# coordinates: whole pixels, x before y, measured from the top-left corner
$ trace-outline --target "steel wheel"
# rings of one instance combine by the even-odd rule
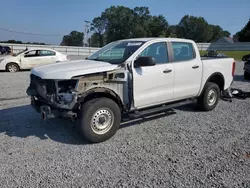
[[[106,108],[102,108],[102,109],[97,110],[94,114],[91,119],[91,127],[92,131],[99,135],[107,133],[111,128],[114,122],[114,115],[112,111],[110,109]]]
[[[209,91],[207,97],[207,103],[209,106],[213,106],[215,103],[217,99],[217,94],[215,90],[213,89]]]

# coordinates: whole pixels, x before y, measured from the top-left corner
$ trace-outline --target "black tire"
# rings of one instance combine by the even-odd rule
[[[9,73],[10,72],[14,73],[19,71],[20,69],[20,67],[15,63],[9,63],[6,65],[6,69]]]
[[[78,121],[78,125],[77,126],[80,133],[84,138],[86,140],[89,142],[93,143],[97,143],[105,141],[109,139],[116,133],[119,128],[121,120],[121,111],[117,103],[111,99],[102,97],[103,98],[98,98],[90,100],[83,104],[82,108],[81,108]],[[106,121],[102,119],[99,118],[102,118],[111,119],[109,117],[112,117],[113,121],[111,121],[110,126],[107,126],[106,132],[100,133],[100,128],[98,131],[97,127],[101,124],[99,121]],[[96,115],[96,119],[92,118],[97,111],[100,113]],[[100,115],[103,113],[103,116]],[[97,120],[98,118],[99,120],[98,122]],[[99,131],[99,135],[97,132]],[[102,117],[105,116],[107,117]]]
[[[249,73],[245,71],[244,74],[244,79],[246,80],[250,80],[250,73]]]
[[[220,98],[220,90],[218,85],[214,83],[210,82],[207,82],[204,87],[203,91],[199,97],[198,98],[197,102],[199,107],[204,111],[210,111],[214,109],[217,105]],[[213,101],[213,97],[215,97],[214,99]],[[212,97],[209,97],[210,96]]]

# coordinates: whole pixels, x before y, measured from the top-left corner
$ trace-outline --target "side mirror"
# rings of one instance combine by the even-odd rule
[[[134,65],[135,69],[137,67],[150,66],[154,66],[156,63],[154,58],[150,56],[143,56],[139,57],[136,61],[135,59]]]

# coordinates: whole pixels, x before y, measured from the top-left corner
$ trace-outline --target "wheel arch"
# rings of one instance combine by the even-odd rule
[[[113,100],[117,103],[121,110],[125,109],[124,108],[123,103],[119,95],[114,91],[108,88],[102,87],[97,87],[89,90],[85,93],[80,96],[79,101],[81,103],[85,103],[85,102],[90,100],[96,98],[104,97],[109,98]]]
[[[212,82],[218,85],[221,91],[225,90],[224,89],[225,83],[225,79],[222,73],[218,72],[217,72],[213,73],[213,74],[209,76],[204,85],[203,88],[204,90],[204,88],[206,84],[206,83],[211,82]]]
[[[16,64],[17,65],[19,70],[20,70],[20,66],[19,63],[15,62],[8,62],[7,64],[6,62],[5,69],[7,72],[7,66],[10,64]]]

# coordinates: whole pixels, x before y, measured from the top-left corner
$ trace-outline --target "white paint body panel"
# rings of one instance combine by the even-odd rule
[[[84,75],[94,73],[103,72],[113,70],[118,67],[117,65],[113,65],[109,63],[105,62],[88,60],[78,60],[74,61],[62,62],[59,63],[47,65],[42,66],[31,69],[31,73],[42,78],[43,79],[70,79],[75,76]]]
[[[201,88],[203,88],[206,82],[211,75],[215,73],[220,73],[223,75],[225,83],[224,85],[224,89],[225,89],[229,88],[233,80],[232,71],[233,64],[234,60],[233,58],[221,58],[223,59],[217,58],[219,59],[210,59],[202,60],[203,70]],[[200,90],[199,95],[201,92]]]
[[[196,58],[196,59],[188,61],[181,62],[177,62],[173,63],[174,65],[175,76],[174,81],[174,99],[178,100],[179,99],[187,98],[195,96],[199,93],[201,85],[202,75],[202,64],[201,60]],[[193,66],[200,66],[196,69],[193,69]]]
[[[161,64],[150,67],[133,68],[133,72],[134,80],[133,78],[134,90],[134,96],[135,106],[140,107],[146,107],[156,103],[158,104],[167,102],[173,100],[174,73],[173,72],[167,73],[168,74],[162,72],[166,69],[170,69],[173,70],[173,64]]]
[[[182,99],[186,99],[196,97],[200,95],[205,84],[208,79],[211,75],[215,73],[219,73],[224,76],[225,82],[224,89],[227,89],[233,81],[232,72],[232,67],[234,60],[233,58],[212,59],[204,60],[202,62],[197,46],[194,41],[185,39],[161,38],[156,38],[148,41],[130,57],[127,61],[132,67],[137,56],[148,46],[156,42],[187,42],[192,43],[195,51],[196,55],[195,59],[186,61],[175,62],[171,62],[165,65],[173,68],[172,74],[173,76],[168,75],[168,79],[166,76],[165,82],[163,82],[164,78],[160,75],[160,72],[157,67],[158,65],[150,67],[143,67],[141,73],[143,74],[137,74],[133,67],[133,75],[134,77],[133,83],[134,87],[134,102],[135,108],[140,109],[147,107],[153,106],[168,102],[172,102],[177,101]],[[195,65],[199,65],[198,69],[191,68]],[[151,71],[152,76],[149,76]],[[162,71],[164,70],[162,66]],[[157,71],[159,74],[156,74]]]

